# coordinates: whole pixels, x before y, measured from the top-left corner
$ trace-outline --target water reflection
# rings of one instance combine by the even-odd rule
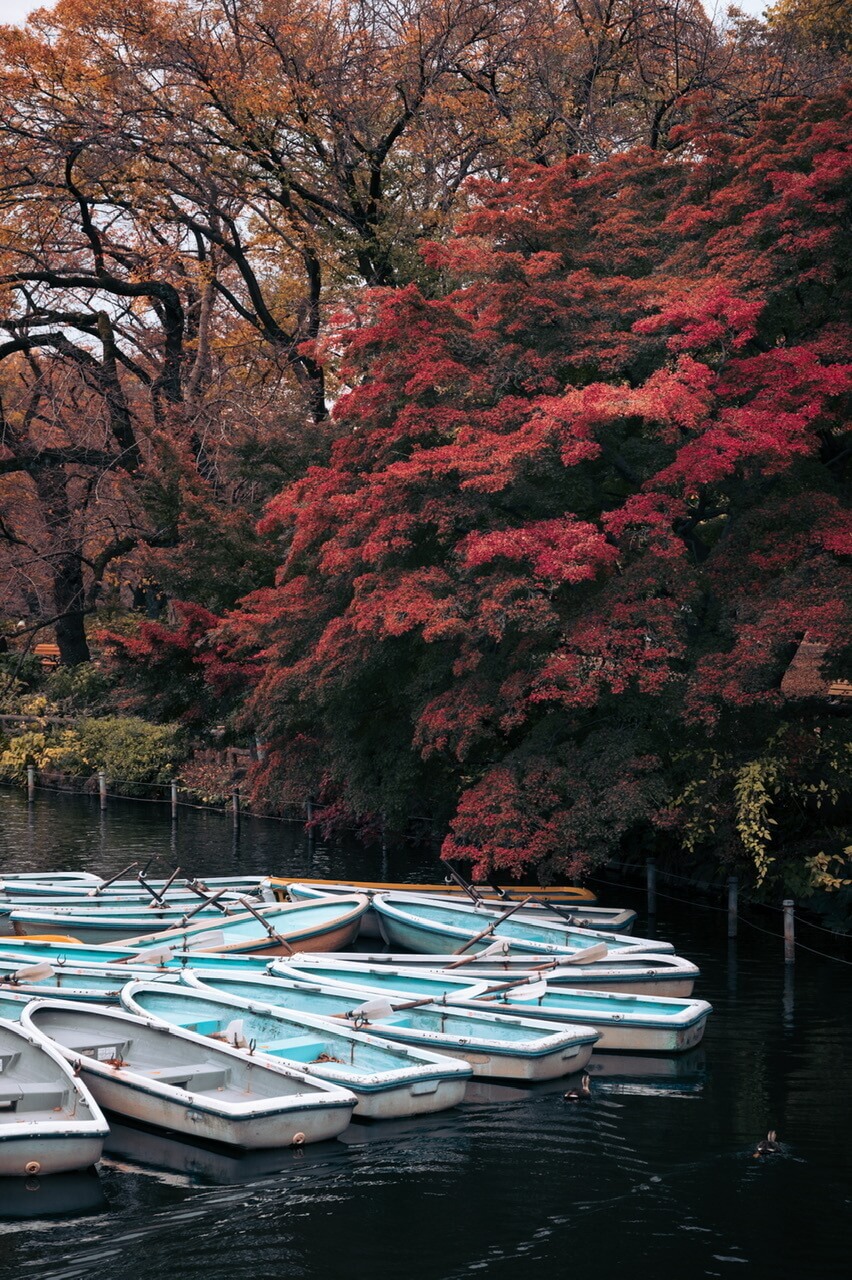
[[[185,1141],[173,1135],[135,1127],[110,1116],[110,1132],[104,1147],[104,1167],[125,1173],[146,1172],[161,1176],[165,1181],[173,1181],[176,1174],[183,1181],[228,1185],[249,1183],[270,1175],[295,1170],[301,1171],[326,1160],[335,1147],[333,1143],[318,1144],[308,1150],[289,1147],[242,1153]]]
[[[42,1219],[98,1213],[109,1207],[97,1172],[94,1168],[80,1173],[55,1174],[47,1177],[0,1177],[0,1220]]]
[[[640,1280],[737,1275],[744,1264],[750,1280],[833,1280],[849,1273],[845,1227],[852,1201],[852,1090],[847,1086],[852,1060],[852,969],[804,955],[792,971],[782,963],[780,942],[751,930],[728,941],[725,915],[661,901],[656,931],[702,967],[697,993],[715,1008],[702,1046],[678,1058],[594,1054],[590,1067],[592,1099],[579,1105],[564,1100],[571,1078],[531,1087],[475,1081],[455,1111],[406,1123],[352,1126],[342,1141],[296,1152],[235,1156],[119,1126],[94,1186],[83,1180],[101,1212],[53,1225],[45,1196],[43,1229],[3,1227],[0,1280],[85,1280],[117,1271],[148,1280],[230,1280],[234,1275],[291,1276],[301,1280],[374,1280],[377,1273],[413,1280],[534,1280],[575,1271]],[[25,796],[0,790],[0,867],[10,870],[67,868],[110,873],[159,853],[190,872],[213,875],[234,871],[366,879],[436,879],[434,858],[380,851],[310,841],[300,827],[244,818],[236,847],[229,818],[183,810],[174,830],[167,807],[111,803],[102,823],[95,800],[40,796],[28,813]],[[752,1159],[755,1143],[776,1128],[783,1152],[767,1160]],[[608,904],[644,907],[644,893],[603,892]],[[10,1191],[19,1201],[35,1195],[19,1184]]]

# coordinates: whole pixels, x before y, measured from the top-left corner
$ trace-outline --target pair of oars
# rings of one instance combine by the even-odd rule
[[[576,913],[566,909],[543,895],[529,893],[522,905],[532,902],[537,905],[545,907],[563,919],[566,923],[576,926],[577,920]],[[476,886],[466,881],[462,875],[450,864],[446,864],[451,880],[464,890],[477,906],[486,905],[483,897]],[[494,884],[489,885],[498,897],[505,899],[506,895],[504,890]]]

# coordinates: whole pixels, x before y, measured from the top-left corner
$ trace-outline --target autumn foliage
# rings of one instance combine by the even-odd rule
[[[842,227],[850,195],[849,98],[839,95],[768,109],[753,136],[740,139],[699,113],[676,159],[641,148],[597,164],[582,156],[548,168],[519,164],[509,182],[479,181],[475,206],[448,244],[425,247],[427,264],[455,287],[428,298],[416,287],[373,293],[344,316],[326,350],[344,349],[342,375],[353,389],[334,408],[340,434],[328,465],[311,469],[269,504],[262,529],[280,538],[284,558],[274,587],[250,595],[225,628],[236,655],[257,665],[246,717],[272,744],[262,784],[277,776],[353,815],[396,823],[425,810],[449,825],[442,852],[485,871],[574,874],[625,844],[671,834],[754,861],[761,880],[774,858],[768,804],[803,857],[840,851],[830,814],[793,816],[814,777],[832,777],[830,806],[840,803],[838,739],[826,700],[791,701],[780,686],[802,637],[825,644],[825,672],[849,640],[851,535],[841,487],[849,456],[849,265]],[[756,807],[748,782],[756,770],[770,800]],[[768,779],[780,758],[789,761],[782,785]]]

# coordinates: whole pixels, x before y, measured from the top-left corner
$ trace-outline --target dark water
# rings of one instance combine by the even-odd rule
[[[111,1152],[94,1174],[0,1188],[0,1278],[66,1280],[99,1275],[146,1280],[292,1277],[296,1280],[361,1279],[459,1280],[480,1275],[516,1280],[544,1276],[649,1278],[723,1276],[827,1278],[849,1274],[848,1235],[852,1197],[852,967],[802,954],[792,974],[782,964],[781,941],[744,928],[737,943],[727,943],[722,914],[661,902],[657,930],[703,968],[698,993],[715,1005],[703,1046],[683,1059],[594,1059],[593,1101],[578,1105],[563,1101],[564,1083],[528,1090],[478,1086],[460,1109],[432,1118],[380,1125],[354,1124],[341,1141],[311,1148],[237,1159],[117,1126]],[[115,802],[103,820],[88,800],[40,796],[31,813],[19,794],[0,791],[0,870],[67,868],[109,872],[159,851],[198,873],[257,872],[434,878],[434,865],[358,851],[309,846],[301,829],[247,820],[235,845],[227,818],[183,812],[173,842],[164,808]],[[757,1140],[775,1127],[784,1151],[767,1159],[751,1158]],[[641,895],[610,892],[609,903],[641,906]],[[762,927],[777,928],[774,919],[754,918]],[[636,932],[652,931],[643,918]]]

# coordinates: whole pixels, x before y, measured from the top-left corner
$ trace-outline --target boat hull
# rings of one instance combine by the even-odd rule
[[[104,1138],[82,1138],[72,1133],[64,1137],[58,1135],[43,1139],[28,1133],[13,1137],[0,1133],[0,1175],[17,1177],[36,1176],[40,1177],[83,1170],[96,1164],[101,1156]]]
[[[84,1063],[81,1075],[102,1109],[140,1123],[193,1138],[248,1150],[313,1143],[337,1137],[349,1122],[349,1110],[342,1114],[338,1109],[294,1108],[282,1114],[241,1117],[229,1117],[199,1110],[188,1094],[183,1101],[167,1099],[121,1080],[109,1078],[86,1068]]]
[[[617,962],[610,965],[606,959],[587,965],[567,965],[546,971],[548,986],[556,988],[560,986],[619,994],[651,995],[672,998],[690,998],[701,970],[681,957],[668,956],[638,957],[634,960],[646,962],[634,972],[627,968],[620,970]],[[452,970],[447,968],[460,958],[452,955],[418,955],[406,953],[354,953],[350,951],[323,955],[319,963],[341,961],[345,963],[355,960],[364,965],[408,968],[439,973],[448,973],[456,977],[469,976],[472,981],[500,982],[526,976],[539,961],[535,955],[475,961]],[[550,964],[551,958],[542,956],[541,961]],[[305,971],[310,973],[310,964],[305,962]]]
[[[384,940],[389,947],[421,953],[442,954],[450,952],[482,950],[494,940],[506,943],[513,954],[534,953],[579,956],[584,949],[603,946],[616,955],[629,951],[647,954],[672,954],[673,946],[669,943],[582,928],[564,923],[541,922],[521,913],[506,913],[462,903],[439,902],[429,896],[376,894],[371,903],[379,917]]]

